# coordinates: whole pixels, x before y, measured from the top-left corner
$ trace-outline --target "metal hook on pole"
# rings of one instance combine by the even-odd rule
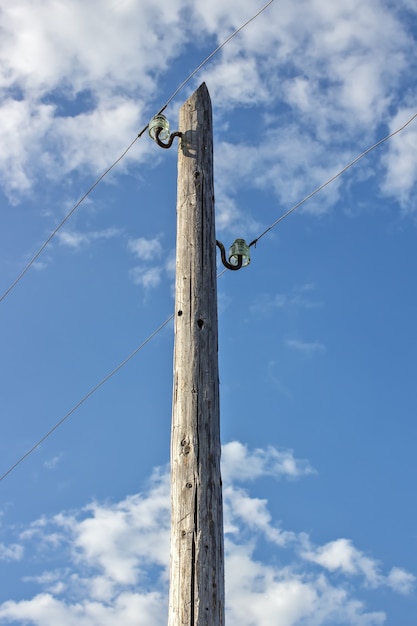
[[[228,269],[233,270],[237,270],[241,268],[242,266],[242,255],[238,255],[237,258],[237,264],[233,265],[229,262],[227,261],[225,248],[223,244],[217,240],[216,239],[216,244],[219,248],[220,249],[221,259],[224,266]]]
[[[155,140],[156,142],[161,148],[168,149],[172,146],[173,141],[175,137],[181,137],[183,133],[176,131],[178,132],[175,132],[171,133],[167,143],[163,143],[160,138],[160,135],[163,129],[161,128],[157,128],[155,134]]]

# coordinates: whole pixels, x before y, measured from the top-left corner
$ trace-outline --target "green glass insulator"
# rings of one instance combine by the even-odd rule
[[[163,141],[169,138],[170,134],[170,128],[169,123],[167,119],[162,113],[153,117],[149,124],[148,132],[150,137],[154,140],[156,139],[156,133],[159,128],[161,131],[159,135],[159,139]]]
[[[236,239],[230,248],[229,253],[229,263],[232,265],[238,265],[238,255],[242,255],[242,267],[249,265],[250,261],[250,254],[249,247],[246,243],[244,239]]]

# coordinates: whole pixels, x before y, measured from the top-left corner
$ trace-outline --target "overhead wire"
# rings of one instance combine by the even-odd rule
[[[58,421],[29,449],[0,476],[0,481],[4,480],[7,476],[29,456],[51,435],[89,398],[124,366],[174,318],[173,313],[140,344],[137,348],[98,383]],[[66,215],[38,250],[15,280],[0,298],[0,302],[7,296],[23,277],[53,238],[81,204],[103,179],[123,158],[141,136],[145,133],[149,126],[147,124],[112,165],[100,176]],[[162,113],[174,98],[208,61],[216,54],[235,36],[264,11],[274,0],[270,0],[258,12],[237,29],[202,62],[178,87],[160,110],[158,114]],[[224,269],[218,274],[219,278],[228,270]]]
[[[214,56],[232,39],[271,5],[274,0],[269,0],[259,11],[238,28],[221,44],[213,51],[206,58],[188,77],[185,81],[182,82],[176,90],[171,96],[160,112],[161,114],[165,109],[176,96],[183,88],[213,56]]]
[[[146,125],[131,142],[121,155],[109,166],[91,186],[80,199],[71,209],[52,232],[37,251],[31,258],[17,277],[0,297],[0,304],[16,286],[55,236],[73,214],[98,185],[127,154],[138,140],[148,129],[149,124]],[[225,41],[209,54],[189,75],[176,89],[159,111],[158,115],[162,113],[172,101],[185,86],[224,46],[271,5],[274,0],[269,0],[259,11],[227,37]]]
[[[263,237],[287,217],[302,205],[342,175],[349,169],[364,157],[379,146],[405,129],[417,117],[417,113],[416,113],[399,128],[381,139],[368,148],[355,158],[348,164],[324,183],[322,184],[294,205],[276,220],[255,239],[248,245],[250,247],[257,244],[262,237]]]
[[[172,314],[156,329],[131,353],[99,382],[58,421],[28,450],[15,462],[0,476],[0,481],[4,480],[13,470],[29,456],[55,431],[88,399],[101,387],[108,381],[125,365],[161,331],[162,331],[174,317]]]
[[[127,357],[108,374],[94,387],[56,423],[29,449],[0,476],[0,482],[4,479],[21,463],[29,456],[91,396],[124,366],[172,320],[175,315],[172,314],[156,329]],[[272,230],[275,226],[328,185],[339,177],[356,163],[376,148],[402,131],[417,118],[417,113],[416,113],[400,127],[378,141],[368,148],[355,158],[341,170],[305,197],[277,219],[254,240],[248,246],[256,245],[259,240]],[[226,267],[216,276],[219,278],[228,271]]]
[[[60,426],[90,397],[115,374],[126,364],[170,322],[175,315],[172,314],[156,329],[127,357],[108,374],[93,388],[45,434],[28,450],[0,476],[0,481],[7,477],[17,466],[29,456]],[[417,118],[417,112],[400,127],[387,135],[368,148],[355,158],[341,170],[293,206],[276,220],[255,239],[249,245],[249,247],[256,244],[279,223],[306,202],[339,177],[356,163],[376,148],[402,131]],[[226,267],[216,276],[219,278],[228,271]]]
[[[127,153],[146,130],[147,125],[135,138],[118,158],[93,184],[84,194],[79,201],[75,204],[58,225],[51,233],[38,250],[28,262],[21,272],[0,298],[1,303],[18,283],[42,253],[53,238],[88,196],[98,185],[103,179],[124,157]]]
[[[61,418],[34,444],[18,459],[0,476],[0,482],[3,480],[27,458],[47,439],[83,404],[100,388],[116,374],[121,369],[141,350],[173,320],[175,314],[172,314],[157,328],[134,350],[110,372],[105,376],[88,392]],[[228,270],[224,268],[217,275],[217,280]]]
[[[29,456],[83,404],[88,399],[111,378],[160,332],[164,329],[173,318],[173,313],[156,329],[131,353],[98,383],[59,420],[29,449],[0,476],[0,481],[4,480],[9,474]],[[293,206],[276,220],[255,239],[250,243],[249,247],[255,245],[270,231],[298,208],[343,174],[355,164],[376,148],[402,131],[417,118],[417,112],[400,127],[375,143],[364,151],[333,176],[314,190]],[[147,124],[118,159],[103,173],[71,210],[60,224],[53,232],[15,282],[0,299],[0,303],[23,276],[53,237],[79,206],[104,177],[115,167],[140,137],[148,129]],[[237,30],[203,61],[177,89],[160,111],[161,113],[185,85],[227,42],[268,7],[274,0],[270,0],[261,10]],[[220,278],[228,269],[223,269],[216,278]]]

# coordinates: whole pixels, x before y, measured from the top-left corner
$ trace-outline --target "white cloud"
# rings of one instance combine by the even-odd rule
[[[268,475],[273,476],[278,478],[283,477],[295,478],[315,473],[315,471],[307,461],[294,458],[293,451],[288,449],[280,450],[272,446],[265,449],[257,449],[250,451],[247,446],[237,441],[233,441],[223,446],[222,457],[222,470],[225,481],[243,481],[254,480],[259,477]]]
[[[232,102],[246,106],[257,105],[263,122],[259,127],[257,144],[253,143],[257,132],[243,132],[231,123],[229,136],[246,137],[231,144],[223,139],[215,157],[221,160],[220,188],[222,192],[245,185],[274,191],[282,207],[282,213],[333,176],[363,150],[384,134],[380,124],[390,125],[392,131],[398,124],[391,117],[414,71],[409,61],[409,50],[413,45],[406,25],[381,0],[373,0],[365,5],[357,0],[349,5],[338,3],[329,8],[327,1],[299,2],[296,7],[284,2],[274,3],[260,19],[242,32],[228,47],[223,62],[217,63],[207,72],[209,88],[216,96],[216,106],[227,109]],[[393,168],[401,172],[398,178],[393,170],[388,182],[393,197],[407,196],[411,184],[415,192],[415,159],[407,146],[402,147],[402,135],[397,139],[404,156],[397,162],[392,154]],[[319,214],[327,211],[340,198],[343,182],[365,174],[364,161],[324,190],[300,209]],[[242,72],[247,57],[257,62],[248,80],[240,81],[240,90],[234,87],[234,81]],[[227,222],[236,210],[231,196],[220,219]],[[215,7],[209,13],[221,16],[225,8]],[[368,169],[365,176],[374,176],[376,172]],[[272,113],[271,103],[279,104]],[[261,102],[269,107],[264,110],[259,106]],[[251,134],[251,145],[245,138]],[[227,59],[230,67],[224,68]]]
[[[411,593],[415,589],[416,581],[416,577],[410,573],[402,569],[397,567],[393,567],[386,579],[386,584],[390,587],[395,591],[399,593],[407,595]]]
[[[36,270],[38,271],[42,271],[48,267],[48,262],[50,261],[50,257],[46,260],[48,261],[36,261],[32,263],[32,267]]]
[[[0,560],[9,561],[17,561],[22,559],[24,554],[24,550],[22,544],[12,544],[6,545],[0,542]]]
[[[80,248],[84,244],[89,243],[89,238],[87,234],[81,233],[75,231],[69,232],[71,231],[59,231],[57,235],[58,240],[61,244],[71,248],[76,249]]]
[[[228,623],[234,626],[268,626],[278,623],[282,626],[295,626],[302,623],[317,626],[332,623],[341,623],[356,626],[375,626],[385,622],[384,612],[368,612],[363,603],[350,597],[346,590],[332,586],[324,577],[319,576],[315,578],[297,573],[290,568],[279,568],[267,565],[255,559],[251,547],[246,545],[240,546],[226,544],[228,554],[226,576],[226,590],[228,601],[227,613]]]
[[[167,256],[165,268],[167,273],[171,279],[175,279],[176,265],[176,255],[174,251]]]
[[[165,613],[163,601],[161,594],[156,592],[142,593],[131,593],[121,593],[111,605],[87,600],[82,602],[72,603],[57,599],[46,593],[39,594],[30,600],[17,602],[9,601],[0,606],[0,620],[9,620],[20,623],[33,624],[37,626],[79,626],[112,626],[116,623],[122,623],[126,626],[146,626],[162,624]]]
[[[34,106],[28,101],[19,101],[8,98],[0,102],[0,142],[3,148],[0,152],[0,183],[6,188],[12,200],[17,191],[24,192],[29,190],[32,184],[34,174],[30,164],[36,146],[40,145],[43,138],[51,125],[54,113],[53,105],[39,104]]]
[[[247,28],[228,46],[225,58],[230,63],[231,59],[242,60],[246,57],[257,60],[256,75],[241,86],[242,98],[245,103],[245,91],[252,85],[262,84],[252,102],[257,103],[259,97],[267,102],[275,96],[300,109],[308,123],[324,130],[342,114],[349,129],[372,122],[386,111],[392,99],[393,88],[398,85],[401,74],[407,67],[407,52],[411,42],[406,28],[381,0],[373,0],[365,5],[358,0],[348,4],[333,4],[331,9],[326,1],[308,2],[304,0],[295,7],[287,2],[273,3],[261,17]],[[196,8],[198,15],[204,15],[206,28],[212,29],[215,19],[217,28],[221,22],[244,20],[242,8],[218,6]],[[220,103],[229,104],[229,84],[223,79],[224,67],[219,62],[214,69],[210,69],[210,82],[222,97]]]
[[[146,264],[137,266],[130,269],[129,273],[132,280],[135,284],[142,287],[147,290],[157,287],[161,282],[164,272],[172,279],[175,275],[175,253],[170,252],[158,265],[156,262],[162,255],[163,249],[160,239],[161,236],[150,238],[141,237],[128,240],[128,249],[139,259]]]
[[[316,353],[324,352],[326,348],[322,343],[318,341],[308,342],[303,341],[294,339],[286,340],[286,346],[304,355],[309,357]]]
[[[140,494],[129,497],[115,505],[104,506],[100,504],[94,504],[84,510],[86,514],[83,520],[63,518],[57,520],[59,524],[66,528],[68,524],[73,528],[74,548],[78,559],[94,565],[107,579],[117,584],[136,584],[141,576],[141,569],[146,563],[166,568],[169,551],[169,542],[167,534],[169,527],[169,483],[166,474],[155,479],[151,497],[144,497]]]
[[[223,174],[217,178],[217,194],[218,200],[216,204],[216,228],[217,232],[225,231],[232,234],[233,237],[223,242],[227,250],[232,241],[236,238],[236,233],[249,243],[260,230],[260,223],[248,214],[244,207],[239,207],[237,201],[231,196],[232,190],[226,188],[223,184],[225,181]]]
[[[259,499],[249,495],[245,490],[226,485],[223,492],[224,500],[224,521],[226,535],[238,541],[242,530],[242,524],[247,528],[254,532],[261,532],[271,542],[278,546],[283,547],[296,540],[296,535],[289,531],[284,531],[272,524],[272,517],[268,510],[268,502],[264,499]]]
[[[2,19],[3,41],[0,51],[3,70],[1,81],[3,87],[21,86],[26,93],[42,94],[57,87],[70,94],[89,88],[97,93],[114,89],[131,89],[133,76],[142,89],[149,89],[152,83],[149,71],[164,68],[179,42],[177,25],[180,21],[180,11],[186,4],[178,0],[173,0],[168,7],[157,6],[147,0],[114,2],[93,0],[87,5],[80,0],[75,0],[69,4],[58,4],[50,1],[36,0],[29,4],[23,0],[17,0],[12,6],[4,8]]]
[[[417,120],[414,120],[401,134],[396,136],[391,139],[387,147],[387,151],[381,160],[386,169],[385,179],[381,190],[387,195],[396,198],[399,202],[404,210],[414,211],[415,204],[410,202],[410,197],[417,188],[417,157],[415,147],[417,144]],[[394,118],[390,125],[390,132],[394,131],[411,118],[417,111],[414,106],[414,109],[410,108],[401,109]]]
[[[252,16],[256,9],[250,8],[237,0],[231,0],[227,5],[221,0],[214,0],[209,4],[200,0],[193,4],[194,13],[195,17],[198,21],[198,26],[217,36],[221,41],[244,22]]]
[[[292,290],[287,293],[277,293],[274,295],[265,293],[262,297],[257,299],[251,306],[251,311],[266,313],[275,309],[284,309],[291,310],[304,309],[309,310],[323,308],[324,302],[314,297],[315,285],[311,283],[307,283],[299,286],[295,286]]]
[[[367,585],[374,588],[381,586],[388,586],[399,593],[408,594],[413,590],[416,580],[415,576],[398,567],[394,567],[387,576],[382,575],[380,563],[367,556],[361,551],[354,547],[351,541],[347,539],[342,538],[315,548],[309,548],[302,553],[303,558],[318,564],[330,571],[339,571],[349,575],[362,575]]]
[[[316,563],[331,571],[339,570],[347,574],[355,574],[362,573],[365,577],[368,583],[374,586],[378,582],[377,564],[355,548],[349,540],[345,539],[338,539],[316,549],[310,551],[306,551],[303,555],[306,559]]]
[[[28,192],[39,177],[44,176],[51,180],[59,179],[78,167],[88,174],[104,170],[114,161],[148,120],[143,115],[144,101],[154,94],[158,76],[168,68],[170,59],[181,52],[187,23],[182,20],[182,10],[187,4],[186,0],[175,0],[167,6],[157,6],[149,0],[116,2],[93,0],[87,4],[79,0],[64,4],[46,0],[19,0],[2,9],[2,36],[0,42],[0,88],[4,91],[0,103],[0,138],[3,148],[0,158],[0,181],[11,198],[18,198],[20,193]],[[144,142],[128,154],[120,167],[126,167],[130,160],[142,158],[150,147]]]
[[[43,464],[45,468],[51,470],[56,468],[61,459],[61,455],[56,455],[52,457],[44,462],[44,464]]]
[[[52,163],[49,158],[43,156],[46,169],[49,165],[55,176],[62,177],[73,170],[82,169],[87,173],[104,172],[124,150],[137,133],[139,120],[142,108],[142,103],[133,101],[128,97],[114,97],[100,97],[94,109],[86,112],[82,112],[75,116],[59,117],[54,117],[53,126],[49,132],[51,136],[51,152],[55,155]],[[141,142],[135,152],[135,158],[142,157],[149,149],[149,145],[145,142]],[[127,154],[122,164],[118,165],[118,171],[125,166],[133,156],[132,152]],[[44,172],[50,177],[52,173]]]
[[[381,124],[387,124],[413,71],[408,52],[412,44],[406,23],[401,22],[398,13],[381,0],[328,5],[325,0],[303,1],[296,6],[286,1],[274,3],[231,41],[203,72],[219,112],[235,107],[259,107],[259,123],[250,144],[239,128],[230,123],[231,139],[218,141],[217,157],[227,168],[215,166],[220,175],[216,191],[219,210],[219,229],[241,223],[250,233],[257,229],[258,211],[249,219],[235,201],[234,192],[243,186],[272,190],[286,209],[322,183],[374,140]],[[87,5],[80,0],[62,5],[49,0],[17,1],[3,9],[0,48],[0,83],[5,95],[0,106],[0,139],[4,148],[0,160],[0,180],[12,199],[29,190],[40,176],[58,179],[76,169],[88,173],[101,171],[108,167],[152,114],[146,105],[157,93],[159,79],[169,70],[170,62],[184,51],[197,32],[202,43],[215,35],[218,43],[256,12],[240,2],[212,2],[177,0],[169,3],[93,0]],[[403,146],[401,176],[395,177],[395,154],[388,172],[386,190],[403,203],[411,189],[414,171]],[[322,214],[338,200],[343,183],[340,179],[303,209]],[[151,148],[147,142],[141,142],[119,167],[127,167],[131,159],[143,159]]]
[[[213,102],[220,101],[225,109],[230,109],[236,106],[242,106],[247,105],[254,106],[258,103],[262,103],[269,99],[270,95],[262,81],[256,59],[252,56],[231,53],[226,49],[223,62],[219,64],[213,69],[207,69],[205,79],[210,86],[211,95]],[[227,97],[226,99],[224,91],[227,84]]]
[[[160,242],[160,237],[148,238],[140,237],[136,239],[132,239],[128,241],[128,248],[138,259],[150,261],[161,256],[162,250],[162,246]]]
[[[74,249],[78,249],[85,245],[87,245],[94,241],[103,239],[106,240],[119,236],[121,232],[119,229],[113,228],[109,228],[99,231],[83,232],[64,230],[59,231],[56,236],[60,244]]]
[[[46,571],[39,575],[35,576],[26,576],[23,578],[23,582],[32,582],[42,586],[46,592],[55,595],[59,595],[65,592],[67,586],[61,581],[65,576],[65,572],[58,570],[53,571]]]
[[[130,270],[130,275],[135,285],[141,286],[146,290],[157,287],[160,284],[163,268],[158,266],[148,268],[137,266]]]
[[[41,588],[31,599],[1,602],[0,607],[0,624],[25,623],[37,626],[109,626],[115,624],[161,626],[166,623],[170,520],[169,475],[164,469],[154,473],[147,492],[130,496],[116,503],[95,502],[79,511],[63,512],[53,517],[37,520],[19,537],[22,544],[37,546],[42,550],[42,563],[51,563],[51,568],[25,579]],[[416,579],[411,573],[395,566],[386,576],[380,564],[360,551],[348,539],[339,539],[320,546],[313,546],[307,535],[282,530],[274,523],[266,500],[261,500],[229,482],[241,473],[242,454],[255,469],[248,477],[282,474],[281,463],[272,471],[283,451],[272,449],[250,451],[236,441],[224,446],[226,464],[223,470],[229,481],[224,490],[227,622],[231,626],[269,626],[275,623],[285,626],[297,626],[304,622],[312,626],[324,626],[330,623],[342,623],[348,626],[378,626],[386,620],[382,611],[368,609],[364,602],[355,597],[354,587],[344,582],[361,575],[368,586],[379,587],[388,586],[398,593],[411,593]],[[269,547],[263,558],[257,555],[258,545],[266,541]],[[23,557],[23,548],[15,549],[12,544],[4,547]],[[61,561],[61,566],[52,569],[53,557]],[[283,473],[291,475],[291,468]],[[317,565],[325,570],[317,572]]]

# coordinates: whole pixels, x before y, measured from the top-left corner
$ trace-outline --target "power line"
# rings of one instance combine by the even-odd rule
[[[49,236],[13,282],[0,298],[0,302],[2,302],[23,277],[57,233],[63,226],[81,204],[103,179],[124,157],[127,153],[146,130],[147,125],[135,138],[115,162],[100,176],[66,215],[63,219]]]
[[[90,397],[127,363],[148,343],[174,318],[172,314],[156,329],[126,358],[108,374],[59,420],[28,450],[0,476],[0,481],[4,480],[13,470],[29,456],[57,429]],[[17,284],[53,238],[80,205],[102,180],[124,157],[142,135],[147,131],[148,123],[129,145],[121,155],[94,183],[68,213],[43,244],[9,288],[4,293],[0,298],[0,303]],[[200,69],[235,36],[264,11],[274,1],[271,0],[251,18],[236,30],[201,63],[175,91],[158,113],[162,113],[173,99]],[[218,274],[219,279],[226,271],[225,269]]]
[[[146,345],[160,332],[165,328],[174,317],[173,313],[141,343],[137,348],[98,383],[59,420],[28,450],[15,462],[0,476],[0,482],[4,479],[19,465],[29,456],[56,430],[89,398],[115,374],[121,369]],[[228,270],[225,268],[217,274],[217,280]]]
[[[58,421],[29,449],[12,465],[0,476],[0,482],[4,479],[23,461],[29,456],[59,427],[89,398],[102,386],[111,378],[125,365],[166,326],[175,317],[171,315],[140,344],[135,350],[109,373],[97,384],[76,404]]]
[[[360,160],[380,145],[399,133],[407,127],[413,120],[417,118],[417,112],[412,117],[399,128],[383,138],[364,151],[341,170],[324,183],[317,188],[292,207],[275,221],[254,240],[248,245],[250,247],[257,244],[261,238],[265,236],[270,231],[278,224],[298,208],[343,174]]]
[[[24,460],[31,454],[61,425],[92,395],[126,364],[148,343],[175,317],[171,315],[156,329],[126,358],[108,374],[93,388],[40,439],[5,472],[0,477],[0,482],[7,476]],[[249,246],[256,245],[259,240],[272,230],[275,226],[312,197],[318,193],[324,188],[339,177],[356,163],[380,145],[398,134],[402,131],[417,118],[417,112],[413,116],[400,127],[377,142],[360,154],[336,174],[321,185],[292,207],[282,215],[249,244]],[[228,269],[224,269],[217,276],[219,279]],[[142,133],[147,129],[145,128]]]
[[[108,374],[75,405],[46,433],[11,466],[0,476],[0,482],[4,479],[22,462],[29,456],[60,426],[91,396],[125,365],[175,317],[171,315],[156,329],[127,357]],[[254,245],[280,222],[288,216],[303,204],[340,176],[377,147],[402,131],[417,118],[417,112],[399,128],[378,141],[355,158],[341,170],[292,207],[277,219],[254,240],[248,246]],[[2,301],[22,277],[48,244],[53,237],[79,206],[88,195],[111,170],[115,167],[147,129],[147,124],[121,155],[96,181],[67,215],[46,241],[24,270],[0,299]],[[270,0],[260,11],[238,29],[201,63],[178,88],[160,111],[161,113],[185,85],[224,45],[269,6],[274,0]],[[216,276],[220,278],[228,269],[224,269]]]
[[[267,4],[263,6],[260,10],[242,25],[237,29],[221,44],[212,52],[206,58],[188,77],[185,81],[183,81],[169,99],[163,108],[160,112],[160,114],[183,88],[206,63],[214,56],[232,39],[271,5],[274,0],[270,0]]]
[[[0,297],[0,303],[4,300],[20,281],[38,258],[53,238],[83,202],[98,185],[125,156],[130,150],[139,138],[145,133],[149,125],[148,123],[139,133],[124,151],[116,160],[92,185],[75,205],[70,210],[29,261],[17,277]],[[262,13],[275,0],[268,0],[270,1],[253,16],[237,29],[221,44],[204,59],[196,69],[192,71],[189,75],[177,88],[160,110],[158,114],[162,113],[176,96],[193,77],[233,38]]]

